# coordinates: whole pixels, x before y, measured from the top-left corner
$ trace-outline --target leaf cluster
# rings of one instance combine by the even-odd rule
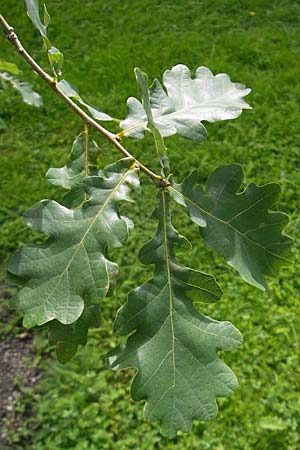
[[[139,256],[142,263],[154,266],[153,278],[130,292],[127,302],[116,315],[115,332],[121,336],[130,335],[128,339],[109,354],[109,361],[113,368],[134,368],[138,370],[132,385],[132,398],[146,401],[145,416],[150,420],[160,420],[163,434],[173,438],[178,430],[189,431],[194,417],[206,421],[217,414],[216,397],[231,395],[237,384],[235,375],[220,358],[218,351],[235,349],[243,341],[239,332],[230,322],[218,322],[194,309],[194,303],[217,302],[222,293],[213,276],[182,265],[179,253],[190,245],[172,225],[170,204],[183,207],[191,221],[196,224],[205,243],[216,251],[249,283],[266,290],[266,276],[276,276],[280,268],[290,261],[291,240],[281,232],[287,221],[286,214],[271,211],[279,195],[279,186],[273,183],[262,186],[251,183],[241,192],[243,173],[239,165],[220,166],[208,178],[206,189],[201,188],[198,172],[192,173],[180,183],[174,182],[164,139],[174,134],[196,141],[205,139],[206,131],[202,121],[214,122],[238,117],[244,109],[250,109],[244,98],[251,91],[223,74],[213,75],[209,69],[199,66],[194,78],[186,66],[179,64],[163,74],[163,85],[156,79],[148,88],[148,76],[139,69],[134,70],[142,101],[132,97],[127,100],[128,117],[120,122],[121,131],[117,135],[118,140],[127,137],[142,140],[147,130],[153,137],[153,146],[161,172],[155,187],[158,203],[154,216],[158,224],[156,235],[141,248]],[[89,131],[86,125],[84,131],[75,141],[68,162],[63,168],[49,169],[47,177],[50,182],[69,191],[61,204],[50,200],[43,200],[24,216],[28,226],[49,237],[45,244],[25,246],[11,258],[8,268],[9,279],[23,286],[16,298],[15,305],[24,314],[24,325],[28,327],[48,326],[50,344],[56,345],[58,359],[64,363],[75,354],[79,345],[86,345],[88,329],[101,325],[101,300],[113,293],[118,271],[117,264],[109,259],[109,248],[124,246],[133,222],[120,213],[118,203],[130,200],[130,190],[138,188],[138,164],[134,158],[127,158],[98,170],[99,146],[89,138]],[[75,87],[62,78],[62,55],[50,42],[46,31],[51,18],[45,8],[44,24],[40,18],[37,1],[26,0],[28,15],[42,36],[58,90],[84,107],[97,120],[114,120],[107,114],[85,103]]]

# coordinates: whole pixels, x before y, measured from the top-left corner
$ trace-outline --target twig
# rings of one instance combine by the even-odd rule
[[[161,187],[167,187],[170,183],[162,177],[153,172],[139,161],[128,151],[120,143],[116,135],[112,133],[98,123],[84,111],[70,98],[60,89],[55,79],[52,78],[49,74],[44,71],[25,49],[14,30],[7,22],[4,17],[0,13],[0,23],[7,38],[16,49],[18,52],[40,77],[54,90],[56,94],[64,100],[72,109],[86,124],[95,129],[100,133],[118,149],[124,156],[134,158],[137,167],[156,182]]]

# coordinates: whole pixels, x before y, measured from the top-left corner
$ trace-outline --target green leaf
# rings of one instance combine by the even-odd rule
[[[178,430],[188,431],[191,427],[192,419],[197,418],[205,421],[214,417],[217,413],[216,397],[230,395],[238,383],[233,373],[219,358],[217,354],[218,350],[230,350],[235,348],[243,341],[240,332],[229,322],[219,322],[201,314],[194,309],[192,301],[209,302],[218,300],[222,294],[213,277],[181,265],[176,261],[175,252],[189,247],[187,241],[172,226],[168,203],[168,194],[162,189],[159,194],[160,203],[155,215],[159,221],[157,232],[154,238],[143,246],[140,252],[140,259],[145,264],[156,264],[153,279],[129,293],[128,303],[122,307],[117,316],[115,330],[118,335],[131,334],[126,343],[109,354],[111,367],[120,368],[136,367],[138,371],[132,384],[132,396],[134,400],[148,400],[144,411],[146,419],[161,421],[163,435],[173,438]]]
[[[71,359],[76,353],[79,345],[86,345],[89,328],[98,328],[101,324],[101,320],[100,305],[92,305],[84,308],[83,313],[77,321],[69,325],[64,325],[56,320],[49,323],[49,332],[48,336],[50,345],[55,345],[57,358],[61,363],[65,363]]]
[[[119,201],[130,201],[130,188],[138,186],[137,169],[134,168],[134,160],[126,158],[99,171],[98,175],[85,178],[84,185],[89,198],[80,208],[69,209],[54,201],[44,200],[32,208],[25,216],[27,225],[50,237],[44,245],[28,245],[17,251],[9,263],[8,270],[12,275],[28,280],[17,296],[15,306],[24,313],[24,327],[30,327],[43,324],[55,319],[64,324],[70,324],[76,321],[82,314],[85,306],[98,305],[100,299],[107,295],[117,273],[117,265],[109,261],[107,255],[107,247],[121,247],[126,240],[132,224],[126,217],[120,216],[117,205]]]
[[[163,137],[169,136],[177,133],[184,137],[198,142],[206,138],[206,130],[201,122],[205,120],[211,122],[236,118],[240,115],[243,109],[250,109],[244,98],[251,91],[238,83],[232,83],[228,75],[224,74],[213,75],[207,67],[199,67],[196,72],[196,76],[192,80],[190,70],[184,65],[180,64],[164,72],[163,81],[167,93],[156,78],[150,89],[150,95],[151,111],[154,122],[153,126],[157,127]],[[129,137],[139,139],[144,137],[144,132],[147,128],[150,115],[145,110],[146,104],[143,97],[144,108],[136,98],[130,97],[127,102],[128,110],[128,117],[120,123],[124,134]]]
[[[60,50],[53,46],[51,46],[48,51],[48,58],[53,72],[56,76],[60,76],[62,74],[62,70],[64,59],[64,57]]]
[[[87,145],[85,142],[84,135],[82,132],[75,140],[66,165],[61,168],[50,168],[45,177],[54,185],[60,186],[70,191],[64,198],[63,202],[65,206],[71,207],[75,207],[81,204],[85,198],[85,192],[83,184],[83,180],[88,174],[93,175],[97,175],[97,158],[99,157],[100,149],[95,141],[89,139]]]
[[[60,80],[57,84],[58,86],[62,91],[65,95],[78,101],[82,100],[81,99],[81,98],[78,91],[76,87],[69,82],[65,80]]]
[[[155,126],[152,130],[154,140],[156,149],[157,156],[162,170],[162,175],[164,178],[168,177],[170,173],[170,169],[169,160],[167,154],[167,148],[166,148],[164,140],[160,132]]]
[[[254,183],[250,183],[243,192],[238,193],[244,180],[243,172],[240,166],[235,164],[217,168],[210,176],[207,181],[206,192],[197,184],[200,180],[196,172],[192,173],[180,184],[173,183],[173,186],[169,188],[171,194],[176,201],[186,207],[188,213],[192,221],[200,227],[200,232],[206,243],[224,257],[228,263],[238,271],[243,279],[249,283],[264,290],[266,286],[265,276],[276,276],[280,268],[290,263],[292,239],[281,233],[283,228],[289,222],[286,214],[279,212],[270,212],[280,193],[280,186],[275,183],[258,186]]]
[[[49,14],[47,13],[45,18],[46,18],[45,24],[42,23],[39,12],[39,4],[38,0],[25,0],[25,2],[27,10],[27,14],[32,21],[33,25],[38,29],[43,38],[47,39],[48,40],[47,36],[47,32],[48,18],[50,18]],[[44,12],[45,14],[45,9]]]
[[[16,64],[5,61],[0,61],[0,71],[7,72],[13,75],[17,75],[21,72],[20,71]]]
[[[43,105],[42,97],[37,92],[33,91],[32,86],[27,82],[23,82],[21,81],[17,78],[5,72],[0,72],[0,80],[1,78],[8,83],[21,94],[23,101],[27,104],[34,106],[39,107]]]
[[[139,68],[135,68],[134,70],[139,89],[142,100],[142,104],[147,116],[148,123],[152,129],[153,127],[154,129],[155,125],[153,119],[151,108],[150,98],[148,84],[148,77],[146,73],[142,72]]]
[[[48,12],[46,5],[44,3],[44,21],[45,27],[48,27],[50,23],[51,18]]]
[[[87,108],[87,109],[93,117],[95,119],[101,121],[109,121],[114,120],[112,117],[96,108],[89,105],[82,99],[76,87],[72,85],[72,84],[65,80],[61,80],[58,84],[59,88],[61,89],[63,93],[74,100],[75,100],[85,107]]]
[[[148,85],[148,77],[146,73],[142,72],[139,68],[135,68],[134,70],[137,82],[142,100],[142,104],[145,112],[147,116],[148,124],[150,130],[153,134],[154,141],[156,149],[157,156],[161,166],[162,172],[162,176],[165,177],[169,175],[170,169],[169,162],[167,156],[167,149],[165,145],[163,137],[158,129],[155,125],[152,114],[150,96]]]

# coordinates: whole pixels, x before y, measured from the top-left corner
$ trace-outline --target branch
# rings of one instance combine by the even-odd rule
[[[67,96],[64,93],[59,87],[55,79],[52,78],[49,74],[44,71],[25,49],[14,30],[7,22],[4,17],[0,13],[0,23],[8,40],[16,48],[18,52],[40,77],[53,89],[56,94],[64,100],[69,106],[86,124],[95,129],[117,148],[124,156],[134,158],[137,167],[156,182],[161,187],[166,187],[170,185],[169,181],[154,173],[139,161],[121,145],[116,135],[112,133],[94,120],[73,101]]]

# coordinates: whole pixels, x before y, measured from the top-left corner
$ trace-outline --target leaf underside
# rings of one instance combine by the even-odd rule
[[[281,232],[288,221],[288,216],[280,212],[270,212],[280,193],[280,186],[275,183],[258,186],[254,183],[250,183],[243,192],[238,193],[243,181],[243,172],[240,166],[235,164],[217,168],[208,179],[205,192],[199,184],[199,177],[195,171],[180,184],[173,183],[169,189],[170,193],[175,200],[185,207],[192,221],[199,226],[201,235],[206,243],[224,257],[229,264],[237,270],[245,281],[263,290],[267,288],[265,276],[276,276],[280,268],[290,263],[292,240]]]
[[[44,245],[28,245],[17,251],[10,260],[8,268],[9,275],[24,286],[15,298],[15,306],[24,313],[24,327],[33,327],[48,323],[50,343],[56,341],[59,348],[58,353],[63,361],[71,357],[78,345],[86,342],[87,329],[91,326],[99,326],[100,318],[100,300],[112,291],[118,271],[117,265],[108,259],[107,252],[109,246],[121,247],[127,239],[132,222],[119,214],[117,203],[121,201],[130,201],[130,190],[139,184],[136,169],[133,168],[134,159],[126,158],[105,168],[96,175],[83,178],[83,186],[88,198],[80,207],[73,209],[68,208],[54,201],[43,200],[31,209],[25,216],[27,225],[50,237]],[[63,168],[65,177],[60,179],[67,183],[69,173]]]
[[[109,121],[114,120],[112,117],[96,108],[86,103],[81,97],[77,89],[72,84],[67,81],[63,79],[58,82],[58,86],[62,91],[62,92],[70,98],[74,99],[75,100],[87,109],[93,117],[95,119],[101,121]]]
[[[141,261],[145,264],[155,264],[153,279],[129,293],[128,303],[119,310],[115,325],[115,332],[119,335],[126,335],[132,333],[125,344],[111,352],[110,357],[111,366],[118,369],[133,367],[139,369],[132,385],[132,396],[134,400],[146,400],[145,417],[149,420],[160,420],[163,434],[171,438],[175,436],[178,430],[189,431],[192,424],[192,419],[197,418],[205,421],[214,417],[217,413],[216,397],[230,395],[236,387],[237,382],[233,373],[219,358],[217,354],[218,350],[230,350],[236,348],[242,341],[241,333],[229,322],[219,322],[201,314],[194,309],[192,301],[209,302],[218,300],[221,295],[220,289],[212,276],[184,267],[177,262],[175,252],[187,248],[187,242],[172,226],[168,203],[168,194],[162,190],[159,195],[160,203],[155,213],[159,222],[157,232],[154,238],[142,247],[140,254]]]
[[[252,109],[243,98],[251,92],[241,84],[232,82],[227,74],[214,75],[207,67],[199,67],[196,72],[196,76],[192,80],[190,70],[184,65],[180,64],[164,72],[163,79],[164,89],[156,78],[149,90],[151,111],[143,100],[144,106],[135,97],[130,97],[127,102],[128,112],[127,118],[120,123],[122,129],[125,136],[140,139],[144,137],[144,133],[148,128],[149,118],[153,118],[152,127],[156,127],[164,138],[177,133],[182,136],[197,141],[205,140],[206,130],[201,121],[207,121],[212,122],[231,119],[238,117],[244,109]]]
[[[43,24],[40,17],[39,8],[39,1],[37,0],[25,0],[26,7],[27,9],[27,13],[33,24],[39,31],[43,38],[47,39],[47,28],[46,24]]]
[[[0,72],[0,79],[2,78],[4,81],[10,83],[11,86],[21,94],[23,100],[26,104],[34,106],[39,107],[43,105],[43,103],[41,95],[34,91],[32,88],[31,84],[27,82],[20,81],[17,77],[13,76],[6,72]]]

